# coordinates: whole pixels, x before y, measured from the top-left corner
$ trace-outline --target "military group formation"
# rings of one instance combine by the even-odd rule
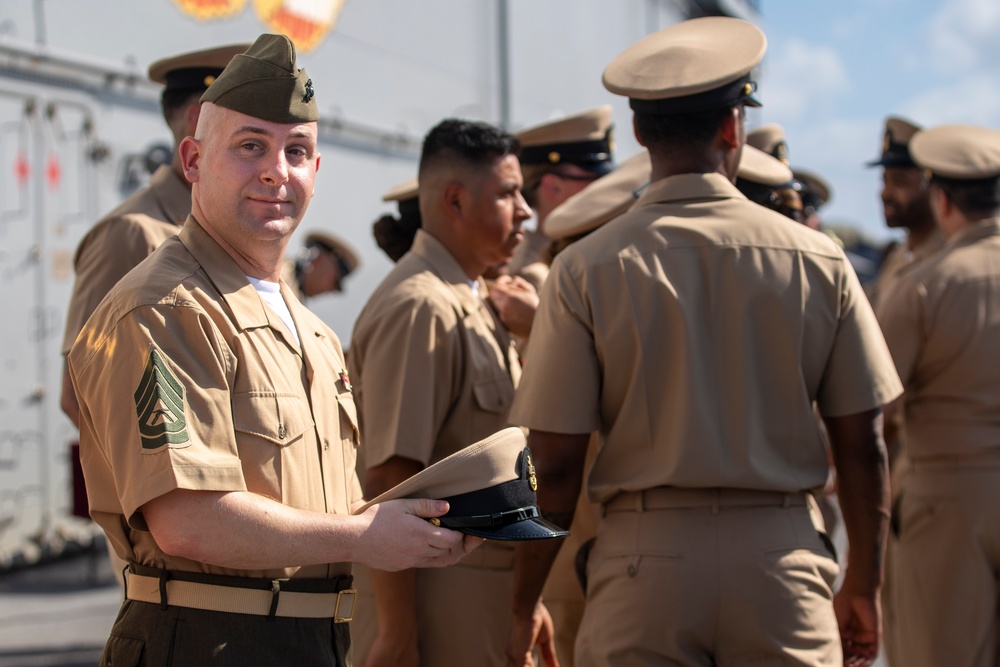
[[[864,287],[837,236],[825,230],[817,214],[832,190],[819,175],[789,168],[782,128],[768,123],[748,133],[745,110],[767,100],[752,76],[767,50],[764,32],[748,21],[714,17],[688,20],[645,37],[614,59],[602,73],[606,90],[629,99],[640,153],[617,163],[610,105],[511,133],[480,121],[445,118],[425,136],[417,176],[384,194],[399,210],[374,222],[374,238],[395,263],[357,318],[349,349],[299,299],[339,287],[358,257],[328,229],[310,234],[303,255],[284,259],[320,177],[316,100],[337,93],[316,88],[283,35],[167,58],[150,66],[177,149],[146,186],[97,223],[80,244],[66,337],[63,407],[79,428],[79,461],[87,493],[78,503],[104,530],[125,594],[101,664],[452,666],[867,665],[884,653],[892,666],[999,665],[997,572],[1000,564],[1000,307],[1000,131],[963,124],[928,128],[890,116],[878,158],[886,223],[907,233]],[[847,550],[838,555],[828,534],[835,527],[847,535]]]

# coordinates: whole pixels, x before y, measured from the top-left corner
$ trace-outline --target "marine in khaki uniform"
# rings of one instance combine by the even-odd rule
[[[648,664],[709,665],[731,664],[836,665],[870,662],[878,652],[881,560],[888,515],[886,458],[880,432],[880,408],[902,390],[870,307],[841,249],[833,241],[746,200],[733,185],[745,136],[745,105],[757,105],[751,72],[765,54],[765,37],[755,25],[737,19],[713,17],[683,22],[642,39],[614,60],[603,73],[606,88],[630,98],[638,140],[650,150],[653,181],[629,211],[563,251],[553,263],[532,332],[533,351],[511,412],[511,422],[530,428],[529,444],[539,467],[539,503],[547,518],[565,526],[578,499],[589,433],[598,432],[599,450],[586,482],[590,500],[603,504],[603,515],[587,565],[587,602],[575,649],[576,666],[621,665],[638,655]],[[551,639],[539,594],[558,544],[520,544],[516,558],[515,625],[508,651],[515,664],[527,664],[528,647]],[[852,544],[844,584],[835,597],[831,588],[839,567],[810,517],[807,494],[823,486],[829,468],[813,406],[825,417],[837,465]]]
[[[1000,663],[997,572],[1000,568],[1000,368],[1000,311],[996,308],[1000,277],[1000,132],[982,127],[953,125],[916,132],[910,143],[910,152],[916,164],[930,172],[930,207],[946,240],[945,248],[899,277],[881,311],[879,319],[905,389],[903,396],[906,452],[912,464],[903,481],[895,521],[899,535],[894,556],[894,586],[889,603],[894,611],[894,664],[916,667],[928,666],[985,667]]]
[[[350,370],[366,445],[359,460],[366,496],[372,498],[443,458],[508,425],[508,413],[521,370],[509,335],[488,310],[482,274],[491,266],[506,262],[521,238],[520,227],[531,213],[520,192],[522,182],[515,137],[483,123],[451,119],[440,122],[425,138],[419,168],[419,201],[422,224],[410,248],[375,291],[357,319],[351,342]],[[513,549],[508,544],[488,542],[459,566],[433,571],[423,569],[395,573],[359,570],[359,589],[371,577],[378,610],[361,606],[355,625],[355,659],[359,665],[421,664],[425,667],[460,665],[505,665],[504,649],[510,620],[509,603],[513,582]]]
[[[524,194],[535,215],[535,229],[525,231],[525,239],[515,252],[510,265],[510,275],[523,277],[539,291],[549,268],[540,258],[550,239],[545,230],[545,221],[550,212],[569,197],[583,189],[591,182],[614,169],[612,111],[609,104],[594,109],[519,131],[516,135],[522,147],[519,157],[524,174]]]
[[[172,164],[159,166],[146,187],[140,189],[96,223],[80,242],[74,257],[75,281],[69,305],[62,349],[63,356],[68,353],[85,322],[114,284],[144,259],[165,240],[177,234],[191,210],[190,185],[185,178],[176,147],[184,137],[194,133],[200,111],[199,98],[235,55],[246,50],[249,42],[191,52],[159,60],[150,65],[148,73],[151,80],[164,85],[161,95],[161,108],[175,144]],[[63,411],[77,424],[77,407],[68,375],[64,373],[61,402]]]
[[[263,35],[244,54],[238,55],[205,93],[196,134],[181,141],[180,153],[185,175],[192,184],[192,211],[182,230],[112,288],[83,329],[69,355],[70,372],[80,403],[82,457],[93,515],[120,556],[129,563],[125,599],[100,662],[113,665],[298,664],[346,665],[350,646],[348,627],[355,596],[351,589],[351,561],[392,569],[450,564],[481,541],[424,521],[448,512],[448,503],[429,500],[393,501],[351,517],[363,500],[354,467],[359,441],[355,406],[338,337],[304,308],[278,280],[284,252],[312,197],[319,160],[315,90],[306,73],[296,67],[294,45],[285,36]]]
[[[926,175],[914,162],[909,150],[909,142],[920,127],[907,120],[897,117],[890,117],[886,120],[881,157],[876,160],[869,162],[867,166],[881,166],[883,170],[883,187],[881,193],[885,221],[889,228],[906,230],[906,239],[894,247],[884,259],[874,282],[868,289],[869,298],[878,314],[883,296],[892,291],[892,284],[905,270],[932,255],[944,246],[944,238],[936,227],[930,210]]]

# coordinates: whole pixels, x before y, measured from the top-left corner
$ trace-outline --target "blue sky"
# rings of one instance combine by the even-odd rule
[[[824,212],[826,223],[849,224],[879,241],[891,237],[883,222],[878,197],[881,175],[879,168],[865,168],[864,163],[878,155],[886,115],[902,115],[925,127],[946,123],[971,123],[1000,128],[1000,4],[997,0],[841,0],[835,3],[797,0],[761,0],[761,19],[770,44],[760,77],[760,96],[766,107],[751,117],[751,124],[778,123],[784,127],[792,165],[818,171],[833,185],[834,197]]]

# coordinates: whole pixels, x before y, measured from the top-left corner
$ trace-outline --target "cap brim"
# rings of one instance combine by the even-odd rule
[[[591,173],[597,174],[599,176],[603,176],[612,172],[617,168],[617,164],[614,162],[609,160],[607,161],[601,162],[583,165],[584,164],[576,164],[580,167]]]
[[[497,529],[465,528],[455,528],[460,532],[487,539],[503,541],[523,541],[547,539],[569,536],[569,532],[540,517],[509,524]]]
[[[762,103],[755,95],[751,94],[745,97],[743,101],[744,106],[759,108],[763,107]]]

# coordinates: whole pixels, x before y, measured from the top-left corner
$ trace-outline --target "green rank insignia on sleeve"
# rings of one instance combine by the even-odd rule
[[[179,445],[189,442],[186,426],[183,388],[164,362],[156,348],[152,348],[141,379],[134,395],[138,419],[138,425],[143,449],[158,449],[165,445]]]

